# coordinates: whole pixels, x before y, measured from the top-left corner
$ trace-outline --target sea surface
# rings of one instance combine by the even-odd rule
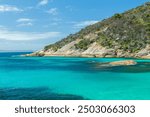
[[[24,57],[18,56],[27,53],[17,52],[6,53],[2,52],[4,53],[0,53],[0,100],[145,100],[150,99],[150,60],[134,59],[139,64],[132,66],[127,66],[109,67],[101,66],[100,63],[122,60],[128,60],[123,58],[92,58],[60,57]]]

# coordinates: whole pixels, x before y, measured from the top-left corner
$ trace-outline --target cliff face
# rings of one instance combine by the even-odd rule
[[[97,57],[136,57],[149,58],[150,56],[150,2],[145,3],[145,4],[134,9],[132,9],[124,13],[120,14],[116,14],[110,18],[89,26],[83,29],[77,33],[75,34],[70,35],[64,39],[60,41],[53,44],[47,46],[41,51],[36,52],[27,56],[76,56]]]

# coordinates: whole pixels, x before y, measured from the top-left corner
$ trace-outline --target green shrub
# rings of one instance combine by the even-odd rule
[[[81,40],[79,43],[75,44],[75,48],[78,49],[84,50],[88,49],[88,46],[92,43],[94,42],[90,40]]]
[[[122,18],[122,14],[117,13],[117,14],[114,15],[115,19],[119,19]]]

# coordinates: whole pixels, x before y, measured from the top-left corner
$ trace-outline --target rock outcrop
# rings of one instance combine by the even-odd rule
[[[123,60],[125,61],[120,61],[110,62],[109,65],[114,66],[122,66],[135,65],[138,63],[133,60]]]
[[[123,57],[130,58],[128,57],[135,58],[145,58],[150,59],[150,2],[147,2],[147,3],[134,9],[132,9],[124,13],[120,14],[116,14],[110,18],[104,20],[95,24],[89,26],[83,29],[77,33],[76,34],[72,34],[62,40],[50,45],[47,46],[42,50],[25,56],[72,56],[93,57]]]

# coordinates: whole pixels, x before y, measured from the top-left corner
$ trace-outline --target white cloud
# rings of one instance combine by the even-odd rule
[[[41,32],[43,33],[35,32],[26,32],[16,31],[12,31],[7,29],[1,28],[0,31],[0,40],[4,40],[19,41],[24,41],[35,40],[44,39],[48,39],[56,37],[59,37],[60,36],[60,32]]]
[[[6,5],[0,5],[0,12],[20,12],[24,10],[18,8],[14,6]]]
[[[47,0],[41,0],[38,5],[41,6],[47,5],[49,1]]]
[[[25,23],[23,23],[16,25],[19,26],[33,26],[33,23],[29,22]]]
[[[90,25],[97,23],[99,21],[93,20],[88,20],[90,21],[85,21],[79,22],[74,24],[73,28],[82,28],[87,26]]]
[[[16,21],[18,22],[32,22],[33,20],[34,19],[26,18],[21,18]]]
[[[16,21],[16,22],[20,23],[16,26],[32,26],[33,25],[32,21],[33,23],[33,19],[27,18],[21,18]]]
[[[56,26],[60,23],[56,22],[54,22],[49,24],[52,26]]]
[[[58,13],[58,9],[56,8],[52,8],[50,9],[46,12],[52,15],[57,15]]]

